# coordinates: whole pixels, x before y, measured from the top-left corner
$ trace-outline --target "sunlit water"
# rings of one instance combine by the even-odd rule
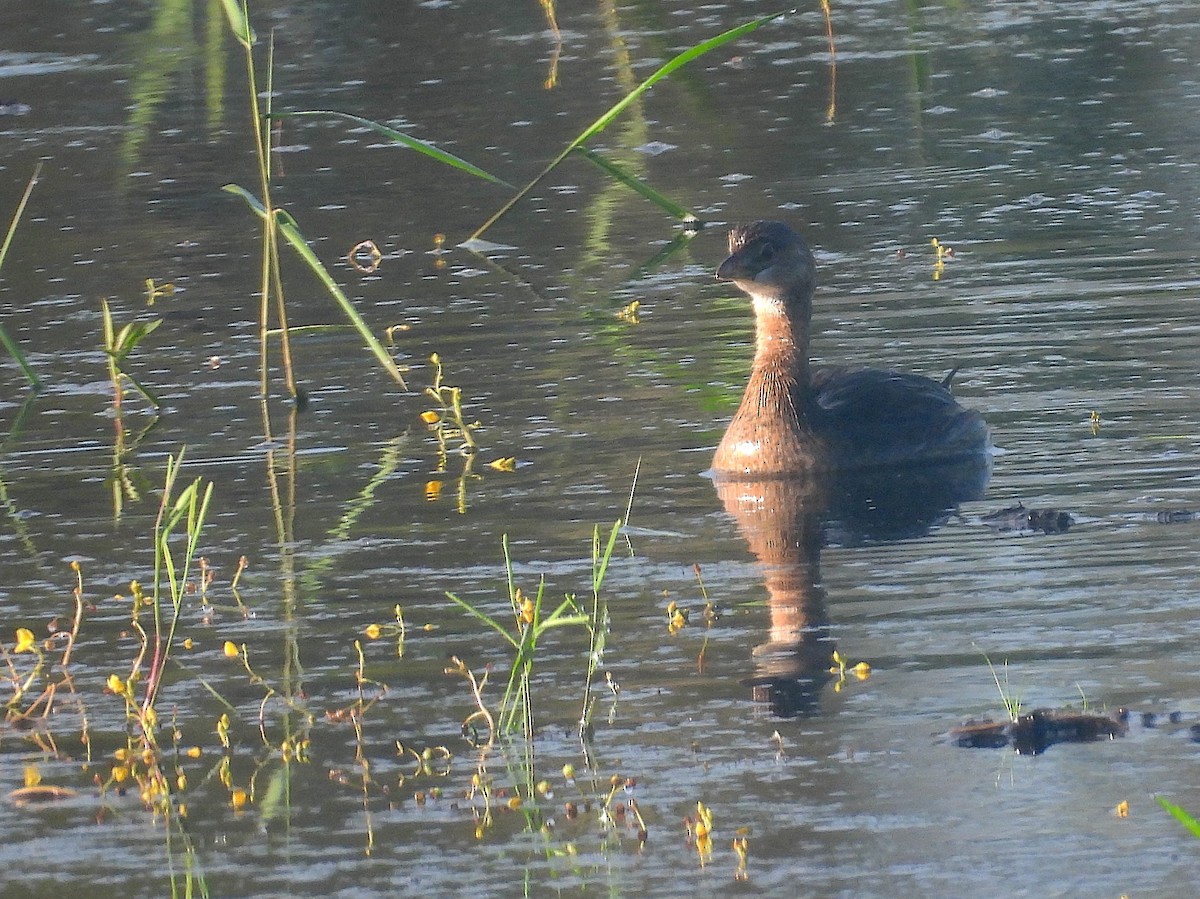
[[[286,123],[276,193],[377,330],[396,324],[411,393],[399,392],[349,333],[303,337],[294,346],[310,405],[291,428],[276,370],[269,446],[257,400],[257,221],[221,184],[255,185],[241,57],[209,4],[82,4],[50,21],[33,4],[0,12],[0,104],[25,104],[0,117],[0,206],[6,219],[37,160],[45,165],[0,280],[1,319],[48,384],[22,417],[23,378],[11,359],[1,358],[0,640],[71,612],[72,560],[81,561],[89,611],[71,668],[89,716],[95,764],[84,771],[77,713],[59,711],[57,758],[11,727],[0,732],[2,792],[21,786],[26,764],[79,795],[49,806],[0,805],[4,895],[163,895],[188,861],[134,794],[98,793],[125,726],[121,702],[102,685],[133,660],[127,584],[150,578],[152,524],[166,455],[187,446],[187,473],[216,483],[202,550],[217,570],[211,612],[192,604],[180,628],[193,642],[160,699],[204,757],[184,763],[194,860],[213,896],[624,893],[683,895],[733,889],[769,895],[1189,895],[1200,873],[1192,839],[1152,801],[1155,793],[1200,811],[1187,728],[1137,728],[1119,742],[1055,746],[1039,757],[957,749],[940,737],[962,719],[1004,713],[985,655],[1023,705],[1200,712],[1195,522],[1160,523],[1158,512],[1200,508],[1197,266],[1200,25],[1188,3],[1017,3],[990,7],[835,4],[836,94],[821,14],[814,7],[706,56],[655,88],[594,142],[614,159],[716,225],[648,268],[676,231],[654,205],[571,159],[485,236],[509,248],[487,259],[455,249],[509,194],[336,122]],[[821,265],[813,353],[818,362],[887,365],[939,377],[957,364],[956,395],[988,417],[997,451],[987,493],[920,538],[862,544],[831,533],[818,565],[829,635],[850,662],[869,661],[870,680],[822,678],[804,715],[775,718],[748,685],[770,625],[763,573],[703,471],[740,394],[753,336],[746,302],[711,277],[724,252],[725,222],[783,217],[809,236]],[[645,3],[558,10],[563,45],[550,91],[555,42],[537,5],[447,3],[295,11],[281,4],[252,10],[260,36],[275,26],[278,106],[335,108],[404,126],[518,184],[530,178],[575,134],[667,57],[772,6]],[[578,631],[553,631],[538,649],[536,771],[553,785],[548,836],[503,807],[479,834],[467,791],[481,757],[459,735],[474,707],[466,681],[442,673],[450,655],[493,672],[486,696],[498,703],[508,657],[499,637],[446,601],[445,590],[507,615],[501,536],[508,534],[518,584],[590,598],[590,539],[630,512],[604,587],[612,619],[603,665],[621,691],[595,708],[594,772],[575,741],[587,647]],[[120,321],[164,317],[131,366],[164,399],[164,414],[124,461],[123,512],[113,514],[115,419],[100,340],[99,298],[110,297]],[[257,733],[262,690],[221,649],[245,642],[255,670],[276,686],[292,676],[315,720],[308,762],[285,766]],[[436,443],[420,419],[434,351],[480,427],[473,478],[455,455],[439,473]],[[352,725],[326,717],[356,700],[354,639],[401,605],[408,630],[401,659],[393,638],[365,642],[366,676],[390,688],[362,720],[367,787]],[[981,516],[1018,502],[1072,514],[1067,534],[994,533]],[[218,775],[217,704],[200,678],[236,705],[232,775],[255,799],[238,813]],[[596,810],[611,777],[629,778],[650,837],[643,848],[628,822],[606,831]],[[338,311],[300,267],[288,266],[292,324],[338,321]],[[703,866],[682,822],[701,800],[715,812],[714,855]],[[451,750],[447,776],[417,775],[395,742]],[[379,272],[365,277],[337,259],[366,237],[385,253]],[[153,418],[130,392],[122,426],[130,445]],[[512,770],[499,750],[482,757],[496,787],[512,786]],[[749,882],[737,885],[731,840],[746,828]],[[228,586],[241,554],[251,560],[239,590],[252,616],[238,613]],[[144,309],[144,279],[175,283],[176,293]],[[665,610],[671,600],[690,611],[690,624],[671,636]],[[268,739],[282,741],[285,707],[267,703]],[[931,238],[954,249],[937,280]],[[696,564],[719,617],[707,628]],[[638,299],[640,323],[615,317]],[[511,455],[514,473],[485,465]],[[572,821],[563,803],[591,804]]]

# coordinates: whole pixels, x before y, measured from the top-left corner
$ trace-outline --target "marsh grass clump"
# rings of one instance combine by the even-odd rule
[[[481,679],[470,677],[475,698],[483,717],[495,731],[488,736],[488,743],[496,736],[508,736],[521,728],[527,740],[532,740],[535,709],[530,687],[539,642],[553,629],[563,627],[583,627],[590,638],[585,662],[583,707],[579,723],[581,735],[589,728],[594,699],[594,679],[603,657],[609,623],[607,601],[602,599],[601,588],[622,526],[620,520],[613,526],[606,544],[601,544],[599,526],[594,529],[592,545],[592,601],[590,611],[578,602],[575,594],[569,594],[551,611],[545,612],[545,580],[541,578],[532,597],[516,584],[507,535],[502,542],[509,601],[515,623],[511,629],[473,604],[447,591],[446,597],[498,634],[514,651],[507,684],[496,718],[488,712],[481,696],[487,674]],[[460,662],[452,673],[464,676],[470,671]]]

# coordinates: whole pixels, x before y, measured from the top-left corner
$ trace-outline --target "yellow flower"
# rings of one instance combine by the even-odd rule
[[[231,658],[236,658],[240,654],[237,645],[231,641],[226,640],[223,645],[223,652],[226,657]]]
[[[35,639],[32,631],[26,628],[18,628],[16,631],[16,644],[14,652],[19,653],[33,651]]]
[[[364,631],[368,639],[374,640],[380,638],[382,631],[380,625],[374,623],[367,626]]]
[[[240,788],[234,788],[231,794],[231,804],[235,810],[241,810],[248,804],[249,797],[246,791]]]
[[[428,410],[421,413],[420,417],[422,421],[429,425],[436,424],[440,419],[440,415],[436,411]]]
[[[110,691],[117,695],[124,695],[126,691],[126,683],[115,673],[109,676],[107,680],[107,686]]]
[[[502,457],[488,463],[490,467],[498,471],[509,472],[515,471],[516,465],[516,461],[515,457]]]

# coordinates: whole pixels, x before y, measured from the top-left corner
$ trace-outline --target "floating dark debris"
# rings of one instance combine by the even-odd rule
[[[1200,518],[1200,512],[1179,509],[1181,510],[1168,510],[1160,511],[1155,514],[1155,520],[1160,523],[1169,524],[1194,521]]]
[[[1038,709],[1011,720],[997,722],[990,719],[969,721],[949,732],[949,738],[955,745],[966,748],[1003,748],[1011,746],[1020,754],[1038,755],[1051,745],[1064,742],[1079,743],[1114,739],[1126,734],[1127,726],[1120,716],[1105,716],[1066,710]]]
[[[1024,507],[1022,503],[983,516],[981,520],[988,527],[998,532],[1021,531],[1050,534],[1065,533],[1074,524],[1074,520],[1070,514],[1064,511],[1055,509],[1033,509]]]

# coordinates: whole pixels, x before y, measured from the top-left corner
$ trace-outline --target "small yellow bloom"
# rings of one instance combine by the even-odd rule
[[[194,643],[192,638],[186,638],[183,642],[183,647],[188,650],[194,649]]]
[[[112,772],[113,780],[117,783],[122,783],[128,779],[130,772],[128,767],[124,765],[118,765],[113,768]]]
[[[1120,818],[1127,818],[1129,815],[1129,801],[1123,800],[1115,807],[1115,814]]]
[[[202,754],[202,749],[198,746],[190,746],[185,753],[188,757],[195,759],[200,758]]]
[[[185,790],[187,785],[187,779],[185,774],[181,773],[177,776],[176,785],[177,790],[181,792]]]
[[[249,797],[246,791],[240,788],[235,788],[231,794],[231,804],[235,810],[242,810],[248,803]]]
[[[420,417],[422,421],[429,425],[435,424],[440,420],[440,416],[438,412],[430,410],[421,413]]]
[[[35,638],[33,632],[27,628],[18,628],[16,631],[16,644],[14,652],[19,653],[32,651],[34,646]]]
[[[223,652],[226,657],[231,658],[235,658],[239,656],[239,650],[236,644],[228,640],[223,643]]]
[[[425,485],[425,497],[427,501],[431,502],[435,501],[439,498],[443,488],[442,482],[438,480],[430,480]]]
[[[374,623],[367,626],[364,632],[368,639],[375,640],[380,638],[382,631],[380,625]]]
[[[117,695],[124,695],[126,691],[126,684],[116,673],[109,675],[106,685],[111,692]]]
[[[488,463],[489,467],[498,471],[509,472],[515,471],[517,461],[515,457],[502,457]]]
[[[871,673],[871,666],[864,661],[860,661],[853,669],[855,675],[861,680],[865,680],[869,678]]]

